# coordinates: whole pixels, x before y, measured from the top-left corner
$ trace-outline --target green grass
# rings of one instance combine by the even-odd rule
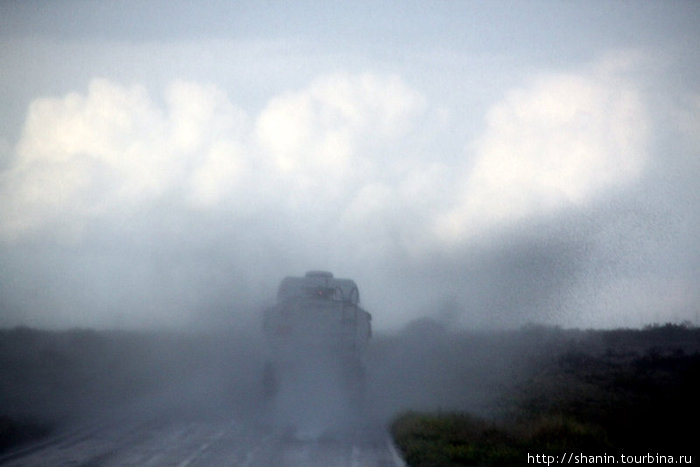
[[[481,419],[465,413],[426,413],[408,412],[396,418],[391,425],[391,432],[407,463],[412,467],[479,465],[520,465],[526,462],[528,454],[543,453],[554,455],[578,450],[593,454],[604,451],[610,447],[604,431],[599,428],[562,415],[548,415],[512,424],[499,424]]]
[[[407,463],[412,466],[427,466],[475,465],[486,462],[493,463],[511,461],[517,457],[517,452],[513,447],[514,443],[509,434],[482,420],[463,413],[425,414],[409,412],[395,419],[391,426],[391,432]]]
[[[658,452],[690,453],[696,442],[696,432],[686,428],[696,425],[700,410],[697,398],[700,393],[700,354],[697,350],[700,336],[698,330],[656,326],[640,331],[617,330],[595,334],[606,344],[591,351],[585,345],[563,346],[533,367],[531,374],[507,390],[502,397],[505,410],[498,418],[486,420],[461,412],[406,412],[395,418],[390,426],[391,433],[407,464],[412,467],[474,465],[522,465],[527,463],[528,454],[558,455],[573,452],[587,455]],[[683,340],[690,342],[689,353],[676,345]]]

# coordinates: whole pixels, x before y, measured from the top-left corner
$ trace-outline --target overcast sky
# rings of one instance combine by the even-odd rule
[[[269,2],[124,1],[3,1],[0,9],[0,325],[50,327],[172,327],[251,320],[272,299],[280,278],[322,268],[356,280],[377,329],[395,329],[423,315],[463,328],[514,327],[528,322],[580,327],[638,326],[658,322],[700,319],[700,3],[695,1],[467,2]]]

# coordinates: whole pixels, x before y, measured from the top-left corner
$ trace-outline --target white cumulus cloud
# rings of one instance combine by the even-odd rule
[[[341,73],[318,77],[306,88],[271,98],[258,115],[252,117],[232,103],[225,92],[215,86],[181,81],[170,83],[160,101],[152,98],[143,86],[126,86],[103,79],[94,79],[85,94],[71,93],[63,97],[40,98],[32,101],[21,138],[15,148],[14,161],[2,175],[0,198],[3,202],[1,235],[8,240],[47,228],[76,235],[93,219],[114,219],[135,211],[147,212],[150,207],[165,205],[185,210],[219,208],[261,217],[283,211],[285,218],[295,220],[306,217],[329,226],[339,222],[348,205],[357,210],[363,187],[386,177],[398,155],[379,151],[379,147],[405,132],[424,105],[424,98],[395,76]]]
[[[62,98],[39,98],[31,103],[21,139],[17,144],[13,163],[2,175],[1,197],[3,208],[2,236],[12,238],[49,225],[59,226],[76,233],[92,218],[115,215],[177,192],[199,204],[210,202],[222,194],[218,185],[234,181],[241,169],[238,159],[242,157],[237,145],[246,116],[231,104],[223,93],[212,87],[175,81],[166,91],[165,109],[156,104],[143,87],[116,84],[104,79],[94,79],[85,95],[72,93]]]
[[[632,81],[624,79],[624,69],[615,68],[606,61],[605,65],[580,73],[558,73],[541,75],[528,86],[511,91],[488,111],[486,131],[474,146],[474,158],[460,184],[458,199],[453,209],[439,217],[435,230],[441,238],[455,241],[501,226],[506,226],[525,218],[551,213],[561,208],[585,205],[609,190],[637,179],[644,168],[649,125],[647,112],[641,94]]]
[[[270,101],[257,120],[256,133],[261,146],[266,150],[277,168],[296,176],[299,172],[319,174],[344,174],[362,167],[368,161],[357,160],[369,157],[357,151],[367,143],[366,138],[389,139],[403,133],[425,105],[424,98],[401,81],[400,77],[379,75],[368,73],[353,75],[339,73],[322,77],[314,81],[308,88],[276,97]]]

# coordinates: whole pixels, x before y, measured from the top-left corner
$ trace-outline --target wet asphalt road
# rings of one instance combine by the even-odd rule
[[[312,437],[287,430],[259,425],[239,423],[234,420],[175,420],[162,419],[146,421],[125,420],[103,424],[83,424],[56,434],[50,438],[0,457],[0,466],[98,467],[127,466],[173,466],[177,467],[226,466],[252,467],[257,466],[358,466],[395,467],[404,465],[385,431],[375,428],[356,428],[352,430],[325,433]]]

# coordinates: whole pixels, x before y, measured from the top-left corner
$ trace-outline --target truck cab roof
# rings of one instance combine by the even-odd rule
[[[309,298],[326,299],[347,302],[354,304],[359,304],[359,291],[355,282],[351,279],[339,278],[335,278],[331,272],[325,271],[309,271],[302,277],[285,277],[280,284],[277,297],[278,303],[297,298]]]

